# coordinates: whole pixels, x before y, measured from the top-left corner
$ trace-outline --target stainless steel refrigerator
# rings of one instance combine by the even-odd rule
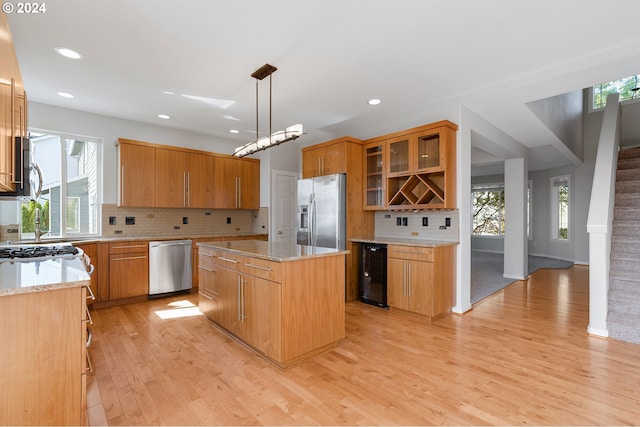
[[[346,246],[346,174],[336,174],[306,179],[298,180],[297,215],[298,228],[297,233],[297,243],[301,245],[317,246],[344,250]]]

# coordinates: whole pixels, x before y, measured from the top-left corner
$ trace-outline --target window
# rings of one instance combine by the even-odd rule
[[[604,108],[606,104],[606,99],[608,95],[616,92],[620,94],[620,102],[635,99],[640,99],[640,74],[613,81],[602,83],[593,87],[592,90],[592,109],[597,109]]]
[[[31,132],[31,149],[32,161],[41,168],[43,176],[43,188],[38,200],[20,203],[22,238],[34,238],[36,209],[40,209],[40,226],[43,233],[47,233],[46,237],[90,236],[99,234],[100,219],[101,157],[101,143],[98,139],[61,134]]]
[[[472,199],[473,225],[472,235],[479,236],[500,236],[504,235],[505,226],[504,219],[505,198],[503,184],[483,184],[472,187]]]
[[[570,183],[569,176],[561,176],[551,178],[551,221],[552,239],[566,241],[569,239],[569,199]]]

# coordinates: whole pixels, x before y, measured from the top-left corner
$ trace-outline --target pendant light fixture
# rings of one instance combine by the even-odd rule
[[[302,124],[297,124],[290,126],[283,130],[272,132],[272,103],[271,99],[272,95],[272,74],[278,69],[270,64],[265,64],[250,75],[256,79],[256,140],[249,142],[242,146],[236,148],[233,155],[238,157],[242,157],[283,143],[289,141],[297,139],[303,132],[303,128]],[[269,76],[269,136],[260,138],[259,131],[258,87],[259,82]]]

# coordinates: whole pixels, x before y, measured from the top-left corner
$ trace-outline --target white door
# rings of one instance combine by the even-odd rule
[[[297,189],[298,174],[294,172],[276,170],[272,170],[272,179],[271,222],[270,241],[283,242],[294,244],[296,240],[295,235],[297,227],[296,215]]]

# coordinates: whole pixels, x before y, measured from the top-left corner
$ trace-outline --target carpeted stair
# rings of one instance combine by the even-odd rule
[[[617,168],[612,243],[611,251],[607,325],[610,337],[619,340],[640,344],[640,147],[621,151],[619,155]]]

